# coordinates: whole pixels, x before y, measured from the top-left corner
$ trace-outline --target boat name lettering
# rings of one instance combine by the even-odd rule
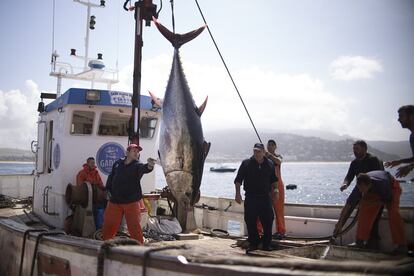
[[[123,92],[113,91],[109,91],[110,98],[111,104],[122,105],[132,105],[131,100],[131,94]]]
[[[119,144],[114,142],[110,142],[101,146],[98,151],[96,157],[98,167],[104,174],[109,175],[111,172],[114,162],[121,158],[125,156],[125,151],[123,147]]]

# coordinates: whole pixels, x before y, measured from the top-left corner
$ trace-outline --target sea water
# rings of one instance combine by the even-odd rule
[[[350,187],[342,192],[339,189],[349,168],[349,162],[286,162],[282,164],[282,179],[285,185],[294,184],[298,187],[293,190],[285,190],[285,202],[290,203],[319,204],[324,204],[343,205],[355,185],[355,178]],[[203,196],[234,198],[235,194],[234,182],[237,172],[224,173],[214,172],[210,171],[210,167],[215,167],[219,164],[211,163],[206,163],[204,169],[202,183],[200,189]],[[414,177],[414,171],[401,182],[402,193],[400,202],[400,206],[414,206],[414,182],[409,181]],[[157,166],[156,171],[156,187],[160,189],[167,185],[161,167]],[[224,163],[223,166],[238,168],[241,163]],[[395,175],[395,169],[391,169],[390,172]]]
[[[282,164],[282,178],[285,185],[294,184],[298,187],[294,190],[285,190],[285,203],[326,204],[343,205],[345,201],[355,184],[355,179],[348,189],[341,193],[339,189],[346,174],[349,166],[349,162],[286,162]],[[227,173],[210,172],[210,167],[214,167],[218,165],[214,163],[206,163],[201,186],[201,194],[207,196],[233,198],[235,194],[234,181],[237,172]],[[0,174],[31,174],[34,168],[34,163],[6,162],[0,162]],[[401,206],[414,206],[414,181],[410,181],[414,176],[414,171],[409,176],[403,179],[401,186],[403,191],[401,197]],[[166,186],[165,178],[161,167],[157,165],[155,170],[156,178],[156,188],[162,188]],[[224,163],[223,165],[230,167],[238,168],[241,163]],[[395,175],[395,169],[391,169],[390,172]]]

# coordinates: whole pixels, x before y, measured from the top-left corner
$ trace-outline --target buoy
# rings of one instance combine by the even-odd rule
[[[287,186],[286,184],[286,189],[289,190],[293,190],[297,188],[297,185],[295,184],[288,184]]]

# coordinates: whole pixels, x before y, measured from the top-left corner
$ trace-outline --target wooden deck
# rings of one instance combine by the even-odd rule
[[[403,256],[395,256],[337,246],[328,246],[326,241],[310,241],[300,240],[279,242],[274,240],[272,244],[280,249],[272,252],[257,250],[246,256],[243,246],[245,238],[223,238],[200,234],[198,240],[184,240],[153,242],[143,246],[120,246],[112,248],[106,259],[123,264],[135,265],[143,262],[142,258],[149,258],[147,265],[159,269],[167,270],[172,269],[183,269],[171,267],[171,263],[166,262],[164,267],[162,260],[168,260],[188,267],[181,272],[189,274],[216,274],[227,275],[240,274],[244,275],[257,274],[268,275],[272,274],[293,275],[314,275],[330,273],[328,275],[352,275],[361,273],[370,274],[403,274],[414,270],[414,258]],[[44,238],[48,246],[56,246],[60,249],[83,252],[87,251],[89,256],[97,255],[102,242],[88,239],[68,236]],[[27,229],[27,225],[37,228],[47,228],[30,213],[25,214],[22,209],[2,208],[0,212],[1,220],[7,219],[9,225]],[[18,250],[21,237],[15,241],[16,250]],[[59,239],[63,245],[58,245]],[[0,250],[8,250],[5,248],[0,248]]]

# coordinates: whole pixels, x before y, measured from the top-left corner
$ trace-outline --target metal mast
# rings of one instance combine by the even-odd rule
[[[136,23],[135,26],[135,37],[134,60],[133,86],[132,105],[132,114],[130,122],[129,138],[130,142],[139,145],[139,130],[140,108],[141,86],[141,78],[142,56],[142,49],[143,45],[142,32],[143,28],[142,25],[145,21],[145,26],[150,26],[151,24],[152,17],[158,17],[156,10],[157,6],[152,3],[152,0],[140,0],[134,3],[136,4],[128,8],[126,7],[129,0],[124,2],[124,9],[128,11],[129,10],[135,10],[135,15],[134,15]]]

